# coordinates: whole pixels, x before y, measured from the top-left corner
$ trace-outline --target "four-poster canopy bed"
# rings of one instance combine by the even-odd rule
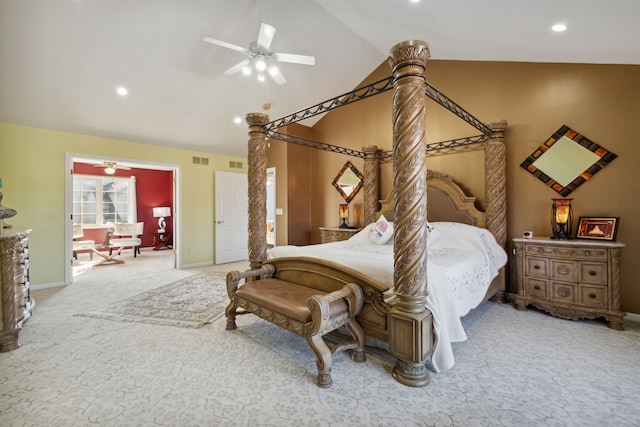
[[[249,188],[249,261],[251,270],[258,270],[269,263],[272,274],[280,278],[295,277],[296,281],[314,288],[320,276],[340,284],[355,283],[364,291],[364,306],[356,318],[368,337],[387,343],[388,351],[398,359],[392,375],[401,383],[413,386],[424,386],[430,381],[426,363],[438,340],[433,324],[439,322],[428,309],[427,270],[434,268],[428,264],[429,226],[427,219],[427,200],[430,204],[429,221],[457,221],[487,229],[501,248],[506,244],[506,203],[504,134],[506,122],[482,123],[429,84],[425,78],[425,68],[429,53],[428,43],[413,40],[400,43],[391,48],[389,60],[392,70],[391,77],[274,121],[263,113],[249,113],[246,118],[249,128],[248,174]],[[266,161],[267,137],[357,157],[364,158],[364,196],[363,217],[365,224],[374,223],[382,213],[393,223],[391,288],[377,277],[333,262],[301,257],[268,259],[266,237]],[[393,89],[393,151],[386,154],[374,146],[367,146],[360,152],[279,133],[275,129],[383,92]],[[479,212],[474,205],[475,198],[466,196],[460,188],[447,177],[427,170],[427,150],[483,142],[485,161],[485,196],[486,212]],[[427,96],[482,132],[479,136],[427,145],[425,133]],[[389,157],[393,157],[393,191],[380,207],[379,161]],[[505,275],[502,269],[488,287],[475,305],[505,292]],[[230,289],[231,307],[235,319],[234,295],[238,285]]]

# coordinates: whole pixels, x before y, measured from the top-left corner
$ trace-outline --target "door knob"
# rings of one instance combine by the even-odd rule
[[[216,220],[216,224],[221,224],[225,221],[218,220],[217,222]]]

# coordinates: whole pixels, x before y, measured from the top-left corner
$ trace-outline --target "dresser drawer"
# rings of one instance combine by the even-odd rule
[[[532,257],[527,257],[526,261],[525,270],[525,274],[528,276],[532,276],[544,278],[549,278],[549,260],[544,258]]]
[[[577,284],[572,284],[560,282],[551,282],[551,300],[555,302],[573,304],[577,303]]]
[[[607,260],[607,255],[608,253],[606,249],[596,248],[584,248],[569,246],[558,246],[544,245],[528,244],[525,250],[526,254],[547,256],[552,257],[557,257],[577,259],[603,260]]]
[[[580,285],[580,305],[596,308],[607,308],[607,288],[603,286]]]
[[[361,229],[351,229],[345,228],[341,229],[339,228],[329,228],[321,227],[320,229],[321,243],[328,243],[347,240],[357,233]]]
[[[606,285],[607,283],[607,263],[602,263],[580,262],[579,265],[579,283],[591,284]]]
[[[530,277],[526,277],[525,282],[525,289],[526,295],[532,297],[542,299],[548,299],[548,281]]]
[[[575,261],[560,260],[552,259],[550,261],[551,267],[550,278],[553,280],[565,281],[566,282],[577,283],[578,274],[577,273],[577,262]]]

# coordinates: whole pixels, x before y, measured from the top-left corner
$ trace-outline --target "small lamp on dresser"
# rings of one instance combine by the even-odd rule
[[[347,204],[340,204],[339,207],[339,213],[340,223],[339,228],[348,228],[349,209],[349,205]]]
[[[572,225],[572,212],[571,199],[552,199],[551,221],[552,231],[552,239],[565,240],[572,239],[571,235]]]

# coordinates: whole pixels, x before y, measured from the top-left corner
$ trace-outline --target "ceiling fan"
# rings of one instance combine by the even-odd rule
[[[104,168],[105,172],[106,173],[110,175],[114,174],[116,169],[126,170],[130,170],[131,168],[126,166],[120,165],[119,166],[116,162],[112,162],[106,161],[102,164],[92,165],[95,167],[100,167]]]
[[[208,37],[203,38],[203,41],[216,45],[237,51],[249,55],[250,59],[244,60],[225,71],[224,74],[231,75],[235,74],[241,71],[247,75],[251,73],[251,65],[253,64],[259,73],[266,71],[279,86],[287,81],[274,62],[284,62],[307,65],[315,65],[315,57],[306,55],[291,54],[283,53],[276,53],[269,51],[276,29],[272,26],[262,22],[257,41],[250,43],[249,49]]]

